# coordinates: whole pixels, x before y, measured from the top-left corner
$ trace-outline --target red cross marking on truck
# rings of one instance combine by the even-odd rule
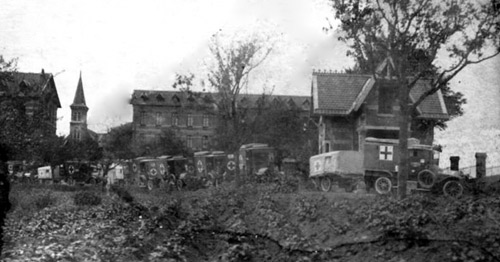
[[[380,152],[379,159],[382,160],[387,160],[392,161],[393,147],[391,146],[380,146]]]

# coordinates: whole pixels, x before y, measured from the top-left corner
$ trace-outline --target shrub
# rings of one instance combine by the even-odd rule
[[[93,192],[81,191],[83,192],[79,192],[74,195],[74,204],[78,206],[85,206],[83,205],[95,206],[101,204],[102,198],[95,193]]]
[[[57,199],[54,197],[52,195],[51,191],[45,191],[34,200],[34,204],[37,210],[40,210],[53,205],[56,203]]]

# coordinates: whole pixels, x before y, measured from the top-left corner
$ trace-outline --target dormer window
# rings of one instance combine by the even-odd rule
[[[173,103],[177,104],[180,103],[180,98],[176,95],[175,94],[172,98]]]
[[[310,102],[309,100],[305,100],[302,104],[302,108],[305,110],[309,110],[310,108]]]
[[[288,104],[289,108],[294,109],[292,108],[296,108],[296,105],[294,101],[292,101],[294,100],[290,98],[288,101]]]
[[[149,100],[149,98],[146,93],[142,93],[140,97],[141,97],[141,99],[145,101]]]
[[[165,100],[163,96],[160,94],[159,93],[156,97],[156,100],[161,102]]]

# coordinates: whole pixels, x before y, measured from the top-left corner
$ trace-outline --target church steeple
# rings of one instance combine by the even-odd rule
[[[82,75],[80,71],[80,75],[73,103],[70,106],[72,114],[71,113],[70,131],[70,135],[71,139],[78,141],[82,141],[83,137],[87,132],[87,116],[88,108],[86,104],[84,93],[82,79]]]
[[[82,78],[81,71],[75,95],[74,100],[71,106],[78,106],[87,107],[86,104],[84,92],[83,87]]]

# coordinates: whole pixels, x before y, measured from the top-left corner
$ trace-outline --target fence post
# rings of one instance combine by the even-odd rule
[[[476,162],[476,179],[479,179],[486,176],[486,162],[487,154],[485,153],[477,153],[475,154]]]

